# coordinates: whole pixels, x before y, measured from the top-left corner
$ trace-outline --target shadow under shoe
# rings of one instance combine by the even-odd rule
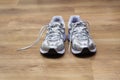
[[[55,51],[54,49],[51,49],[47,52],[49,53],[42,54],[44,53],[41,53],[42,55],[43,56],[47,58],[60,58],[65,54],[60,54]]]
[[[75,54],[73,53],[74,56],[82,58],[92,57],[92,56],[96,55],[96,52],[90,52],[88,48],[84,48],[81,53],[77,54]]]

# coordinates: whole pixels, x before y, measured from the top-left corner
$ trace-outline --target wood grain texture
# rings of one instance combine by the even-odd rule
[[[39,80],[37,79],[44,80],[120,80],[120,0],[65,0],[0,0],[0,80]],[[52,59],[44,57],[40,54],[39,49],[40,45],[44,39],[45,35],[45,33],[41,39],[40,43],[30,49],[23,51],[16,51],[16,49],[26,46],[30,44],[37,38],[39,30],[41,26],[46,24],[51,20],[52,16],[59,15],[63,16],[64,19],[66,24],[66,35],[67,33],[67,26],[68,20],[70,15],[76,15],[74,14],[82,16],[81,17],[81,18],[87,20],[90,24],[90,32],[97,46],[97,52],[94,56],[86,58],[79,58],[74,56],[70,53],[68,53],[67,49],[68,45],[68,41],[65,42],[66,52],[64,56],[60,58],[56,59]]]

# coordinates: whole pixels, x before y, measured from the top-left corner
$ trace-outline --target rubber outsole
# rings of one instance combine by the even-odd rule
[[[51,49],[47,52],[49,53],[42,54],[44,53],[40,53],[45,57],[50,58],[59,58],[63,56],[64,54],[65,53],[61,54],[59,54],[53,49]]]
[[[94,56],[96,53],[97,52],[90,52],[88,48],[84,48],[81,53],[77,54],[71,53],[77,57],[82,57],[80,58],[84,57],[82,58]]]

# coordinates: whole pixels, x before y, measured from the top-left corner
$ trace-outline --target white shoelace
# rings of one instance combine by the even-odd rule
[[[23,50],[28,49],[35,45],[39,42],[42,35],[47,28],[49,26],[47,25],[44,26],[43,25],[39,32],[38,38],[30,45],[16,50],[20,51]]]
[[[32,47],[38,43],[39,42],[42,35],[45,31],[46,30],[49,28],[47,37],[49,37],[49,35],[53,35],[51,36],[56,37],[56,35],[54,36],[55,35],[50,33],[52,32],[60,34],[62,33],[58,30],[56,30],[50,29],[51,26],[55,26],[53,25],[45,25],[44,27],[43,25],[39,32],[38,38],[30,45],[19,49],[16,49],[19,51],[28,49]],[[59,25],[58,24],[58,26],[59,26]]]

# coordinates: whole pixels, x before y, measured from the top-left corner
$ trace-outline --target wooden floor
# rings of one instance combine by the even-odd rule
[[[120,0],[66,0],[0,0],[0,80],[120,80]],[[60,58],[54,59],[44,57],[40,54],[39,49],[42,42],[45,36],[45,33],[43,36],[40,42],[35,46],[30,49],[23,51],[16,51],[16,49],[26,46],[30,44],[36,39],[38,35],[39,29],[41,29],[41,26],[47,24],[54,15],[62,15],[66,23],[66,35],[67,33],[67,26],[68,20],[70,15],[80,15],[82,19],[83,19],[87,20],[90,24],[91,35],[96,43],[97,47],[97,51],[96,55],[90,57],[84,58],[80,58],[73,55],[67,51],[68,43],[68,41],[65,42],[66,52],[64,56]]]

